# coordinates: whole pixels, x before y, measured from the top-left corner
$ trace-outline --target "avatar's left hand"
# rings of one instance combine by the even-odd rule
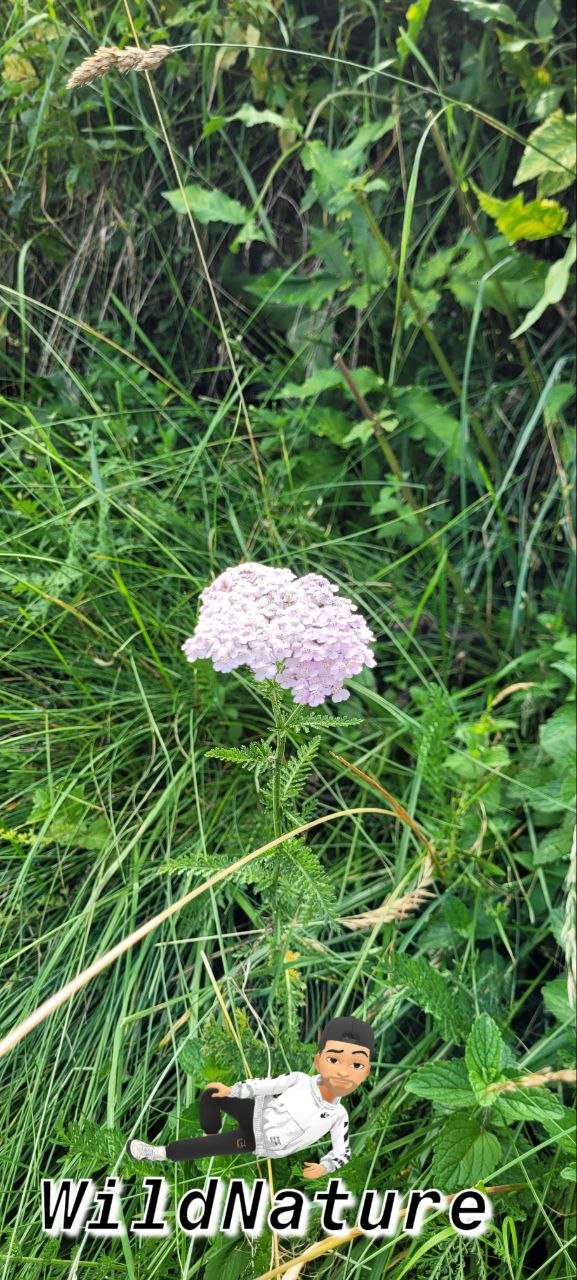
[[[323,1165],[311,1162],[306,1162],[303,1171],[303,1177],[309,1179],[313,1179],[321,1177],[325,1175],[327,1171]]]

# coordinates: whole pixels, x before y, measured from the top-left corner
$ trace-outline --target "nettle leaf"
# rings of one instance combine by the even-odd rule
[[[575,181],[576,127],[577,115],[567,116],[559,109],[554,112],[530,134],[513,182],[514,186],[539,177],[538,196],[544,196],[554,194],[563,190]]]
[[[555,1096],[545,1088],[535,1087],[526,1087],[497,1094],[493,1106],[493,1111],[500,1116],[508,1123],[513,1123],[521,1121],[532,1121],[543,1122],[544,1118],[549,1117],[555,1120],[562,1120],[564,1115],[564,1107]]]
[[[457,1113],[447,1119],[436,1141],[436,1148],[430,1174],[431,1184],[446,1192],[473,1186],[482,1180],[486,1181],[498,1165],[501,1158],[501,1145],[497,1137],[481,1128],[478,1120]]]
[[[521,193],[509,200],[501,200],[482,191],[472,183],[482,209],[495,221],[497,226],[511,244],[523,239],[531,241],[537,241],[559,233],[567,221],[568,211],[554,201],[547,199],[536,199],[525,204]]]
[[[196,1080],[200,1079],[202,1075],[203,1065],[202,1053],[199,1039],[191,1037],[185,1044],[178,1058],[179,1064],[185,1072]]]
[[[574,765],[576,754],[576,706],[574,702],[563,704],[539,729],[539,739],[542,747],[553,760],[565,766],[570,770]]]
[[[563,1106],[563,1118],[553,1117],[546,1113],[541,1116],[540,1121],[550,1135],[557,1143],[562,1151],[574,1157],[577,1151],[577,1145],[575,1133],[575,1117],[573,1108]]]
[[[183,189],[185,199],[179,189],[161,192],[162,196],[168,200],[175,212],[183,214],[189,210],[199,223],[205,224],[220,222],[230,225],[242,225],[250,219],[250,212],[236,200],[217,190],[210,190],[198,184],[187,184]]]
[[[484,1096],[487,1085],[500,1079],[503,1042],[501,1034],[496,1024],[489,1014],[483,1013],[476,1018],[466,1044],[465,1059],[471,1085],[477,1096]]]
[[[427,1099],[456,1109],[475,1106],[476,1098],[470,1086],[466,1064],[463,1059],[451,1059],[453,1060],[432,1062],[416,1070],[406,1083],[407,1091]]]

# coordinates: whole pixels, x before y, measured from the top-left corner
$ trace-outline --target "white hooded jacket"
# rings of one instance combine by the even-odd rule
[[[328,1172],[333,1172],[345,1165],[351,1157],[348,1139],[348,1113],[340,1101],[326,1102],[320,1094],[321,1075],[311,1077],[301,1072],[294,1072],[274,1078],[252,1079],[231,1086],[230,1097],[251,1098],[255,1101],[253,1124],[256,1143],[255,1154],[275,1158],[285,1157],[315,1145],[330,1131],[332,1144],[331,1150],[320,1161]]]

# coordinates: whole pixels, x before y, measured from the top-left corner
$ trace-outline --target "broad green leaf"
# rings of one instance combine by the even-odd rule
[[[351,426],[350,418],[344,412],[324,406],[316,406],[310,415],[307,425],[314,435],[327,438],[339,446],[342,446]]]
[[[225,117],[220,115],[210,118],[206,123],[203,130],[204,138],[227,124],[238,120],[246,126],[250,128],[263,124],[268,124],[281,129],[289,128],[300,134],[303,130],[298,121],[267,109],[259,110],[250,103],[245,103],[234,114]]]
[[[499,21],[514,27],[518,27],[518,20],[512,8],[507,3],[491,3],[486,0],[456,0],[459,7],[472,17],[484,22],[493,21]]]
[[[414,439],[423,439],[427,452],[435,456],[446,452],[449,462],[460,458],[461,446],[461,434],[459,420],[435,399],[432,393],[423,387],[396,388],[393,393],[394,409],[401,423],[408,427]]]
[[[532,241],[543,239],[560,232],[567,221],[568,212],[556,202],[548,199],[529,201],[526,205],[521,194],[509,200],[501,200],[486,193],[474,186],[481,207],[495,221],[497,226],[511,244],[521,239]]]
[[[536,32],[540,39],[546,39],[550,38],[560,16],[561,10],[561,0],[540,0],[536,11],[534,24]]]
[[[577,1181],[577,1166],[573,1165],[566,1166],[561,1172],[560,1176],[565,1180],[569,1182],[573,1182]]]
[[[179,189],[162,192],[163,197],[167,199],[175,211],[180,214],[186,213],[188,208],[198,222],[205,224],[221,222],[231,225],[241,225],[248,221],[250,214],[238,201],[217,190],[211,190],[196,184],[188,184],[184,189],[185,200]]]
[[[430,5],[430,0],[416,0],[409,7],[406,13],[405,18],[407,24],[406,31],[401,27],[401,33],[396,42],[399,58],[399,65],[401,72],[410,53],[410,47],[406,42],[407,35],[413,44],[417,42]]]
[[[511,1091],[506,1091],[496,1094],[493,1106],[493,1111],[500,1115],[507,1123],[514,1123],[520,1121],[543,1121],[544,1117],[561,1120],[564,1114],[564,1107],[554,1095],[545,1088],[535,1087],[524,1087]]]
[[[481,1129],[478,1120],[457,1113],[447,1119],[438,1137],[430,1174],[430,1183],[442,1191],[447,1192],[473,1186],[481,1180],[487,1180],[499,1164],[501,1156],[501,1144],[495,1135]]]
[[[202,1072],[202,1055],[201,1046],[199,1040],[195,1038],[190,1038],[185,1044],[178,1058],[179,1064],[186,1073],[196,1079],[200,1079]]]
[[[554,760],[570,769],[574,762],[577,751],[576,742],[576,706],[573,702],[564,704],[540,727],[539,734],[540,744],[550,757]]]
[[[340,371],[336,368],[316,370],[303,384],[288,383],[278,394],[279,398],[287,398],[303,400],[310,398],[330,389],[337,388],[351,394],[347,385]],[[384,385],[384,379],[370,368],[360,367],[354,370],[354,378],[355,384],[362,395],[376,389],[381,389]]]
[[[292,276],[282,279],[287,276],[284,268],[275,268],[259,276],[247,280],[243,285],[244,290],[262,299],[267,306],[284,307],[308,307],[313,312],[319,309],[325,301],[329,300],[340,290],[346,287],[346,283],[320,272],[310,276]]]
[[[534,867],[555,863],[561,863],[570,856],[574,822],[574,814],[568,814],[562,825],[547,832],[545,836],[540,840],[533,856],[533,863]]]
[[[356,440],[360,440],[363,444],[367,444],[374,436],[374,427],[372,423],[366,420],[361,420],[354,425],[344,438],[342,443],[345,447],[353,444]]]
[[[509,308],[519,308],[524,311],[535,304],[541,298],[548,269],[547,263],[519,251],[511,255],[509,244],[503,235],[495,235],[487,240],[487,248],[495,264],[509,257],[499,268],[498,276],[488,279],[485,283],[483,294],[483,308],[490,307],[505,315]],[[460,262],[453,265],[447,278],[447,287],[462,305],[472,310],[478,300],[480,276],[487,270],[479,245],[472,245]],[[505,304],[497,287],[497,281],[506,298]]]
[[[561,1150],[574,1157],[577,1147],[575,1129],[575,1116],[574,1109],[569,1107],[563,1107],[563,1118],[558,1118],[546,1114],[541,1117],[540,1122],[551,1136],[558,1144]]]
[[[542,997],[546,1008],[560,1023],[565,1024],[575,1020],[576,1013],[569,1003],[567,981],[565,977],[559,977],[544,985],[542,989]]]
[[[319,203],[330,212],[338,212],[355,198],[354,190],[349,187],[351,180],[365,161],[365,153],[372,142],[376,141],[393,127],[393,117],[387,117],[384,121],[369,123],[361,127],[351,142],[345,148],[330,150],[319,139],[306,143],[301,152],[301,160],[304,167],[312,173],[312,185],[300,204],[304,212],[318,199]]]
[[[553,194],[564,189],[575,181],[576,153],[576,115],[567,116],[559,109],[553,113],[529,135],[525,149],[512,184],[516,185],[551,173],[557,184],[544,191],[540,188],[539,195]]]
[[[511,336],[515,338],[528,330],[541,316],[548,306],[555,304],[561,301],[568,289],[571,269],[575,263],[577,254],[577,238],[573,237],[563,258],[552,264],[548,271],[545,281],[543,296],[527,314],[524,321]]]
[[[468,1038],[465,1051],[465,1060],[471,1085],[477,1095],[483,1094],[487,1085],[496,1081],[501,1077],[502,1037],[496,1024],[489,1014],[483,1013],[476,1018]]]
[[[475,1095],[470,1087],[466,1065],[464,1059],[453,1059],[446,1061],[432,1062],[418,1069],[411,1075],[406,1083],[406,1089],[410,1092],[427,1099],[456,1109],[466,1107],[474,1107],[476,1102]]]

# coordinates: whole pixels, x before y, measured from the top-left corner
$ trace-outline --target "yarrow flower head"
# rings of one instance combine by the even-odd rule
[[[336,595],[338,588],[321,575],[313,573],[298,578],[292,571],[250,562],[226,569],[201,594],[201,608],[195,632],[181,647],[188,660],[193,662],[200,658],[210,658],[216,671],[227,672],[244,665],[249,667],[258,681],[270,679],[291,692],[296,703],[317,707],[328,697],[337,703],[350,697],[342,682],[377,663],[369,646],[376,639],[349,598]]]

